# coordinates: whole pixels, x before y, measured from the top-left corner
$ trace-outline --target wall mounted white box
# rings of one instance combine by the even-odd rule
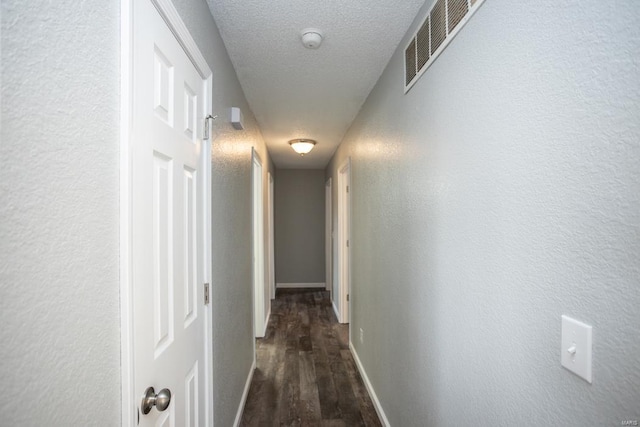
[[[234,129],[238,130],[242,130],[244,129],[243,120],[243,116],[241,111],[240,108],[236,107],[231,107],[230,116],[230,121]]]
[[[592,384],[592,326],[585,324],[562,314],[561,353],[561,362],[562,366],[584,379],[588,382]]]

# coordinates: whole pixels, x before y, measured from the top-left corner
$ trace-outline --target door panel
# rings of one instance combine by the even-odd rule
[[[183,281],[184,285],[184,328],[187,328],[191,323],[197,319],[198,313],[196,301],[197,301],[198,276],[197,219],[197,171],[185,166],[183,169],[184,219],[184,277]]]
[[[140,414],[140,426],[196,426],[205,420],[204,387],[205,346],[204,303],[202,295],[205,268],[203,261],[204,246],[203,155],[201,135],[197,125],[204,117],[204,96],[206,84],[150,0],[135,1],[133,10],[134,28],[132,154],[132,247],[135,398],[140,399],[147,387],[154,387],[156,393],[167,387],[172,393],[170,406],[163,413],[154,408],[146,415]]]
[[[185,404],[186,408],[185,415],[186,419],[184,425],[187,427],[199,427],[199,398],[198,377],[199,379],[198,365],[197,360],[185,380]]]
[[[174,269],[172,216],[173,182],[172,171],[173,167],[171,159],[154,151],[153,156],[153,271],[153,311],[155,343],[155,358],[159,357],[174,341],[174,303],[173,292],[174,288],[173,273]]]

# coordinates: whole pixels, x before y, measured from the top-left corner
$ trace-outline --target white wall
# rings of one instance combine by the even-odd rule
[[[640,8],[635,0],[567,2],[550,1],[526,2],[488,0],[407,95],[403,95],[403,40],[326,171],[336,180],[336,167],[348,156],[352,156],[352,329],[364,329],[364,344],[354,336],[353,343],[392,426],[499,425],[620,425],[624,419],[640,420],[640,291],[640,58]],[[560,366],[560,318],[565,313],[594,326],[593,385],[588,384]],[[421,14],[408,33],[412,34],[425,15]]]
[[[2,115],[0,153],[0,359],[0,379],[4,392],[0,405],[0,424],[10,426],[113,426],[120,424],[119,240],[119,2],[58,0],[54,5],[44,1],[3,1],[1,5]]]

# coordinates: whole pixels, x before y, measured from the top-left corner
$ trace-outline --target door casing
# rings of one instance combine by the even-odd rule
[[[252,223],[253,245],[253,290],[254,313],[253,317],[254,325],[254,336],[258,338],[264,337],[266,326],[266,302],[270,302],[265,296],[265,262],[264,239],[264,200],[262,172],[263,168],[261,159],[255,149],[252,149]]]
[[[132,142],[131,138],[133,110],[133,35],[134,31],[133,10],[133,2],[138,0],[121,0],[121,73],[120,180],[120,278],[121,370],[121,426],[126,427],[133,427],[137,425],[137,405],[139,396],[134,395],[135,375],[133,329],[132,245],[133,241],[132,234]],[[206,102],[204,110],[205,116],[212,114],[212,72],[173,4],[170,0],[150,0],[156,8],[201,76],[206,82]],[[206,348],[204,374],[205,380],[205,426],[213,426],[213,410],[212,393],[213,387],[212,364],[212,303],[205,306],[205,320],[204,337]],[[211,221],[211,165],[209,161],[204,161],[204,227],[204,281],[211,283]],[[204,159],[210,159],[211,141],[203,141]],[[203,119],[198,125],[206,126]]]
[[[350,257],[351,246],[350,237],[350,222],[351,166],[351,162],[349,157],[338,167],[338,258],[339,300],[340,323],[350,323],[350,306],[351,308],[350,287],[351,278]]]
[[[326,290],[332,292],[333,281],[332,278],[333,273],[332,268],[333,246],[332,197],[332,180],[330,177],[325,184],[325,270]],[[332,301],[332,296],[329,297]]]
[[[274,242],[275,238],[274,233],[274,181],[273,176],[270,171],[268,174],[268,250],[268,269],[269,293],[271,299],[275,299],[275,253]]]

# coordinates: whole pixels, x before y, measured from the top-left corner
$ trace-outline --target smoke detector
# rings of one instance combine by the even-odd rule
[[[302,42],[305,47],[309,49],[317,49],[320,45],[322,43],[323,37],[322,31],[314,28],[309,28],[302,30],[301,35]]]

